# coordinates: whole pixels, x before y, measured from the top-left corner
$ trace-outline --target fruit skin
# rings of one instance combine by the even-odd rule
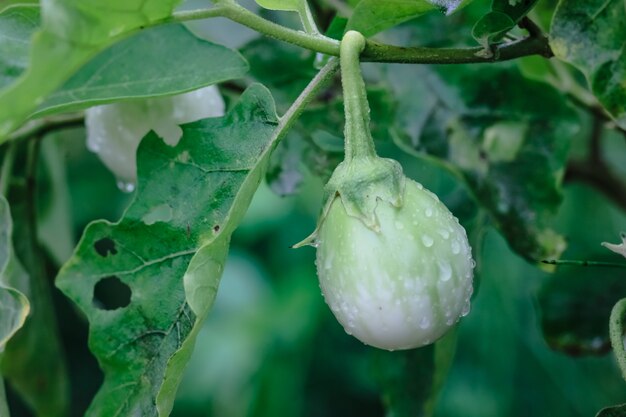
[[[430,344],[445,334],[460,318],[469,312],[469,302],[473,289],[472,284],[474,263],[465,230],[435,195],[410,179],[406,179],[400,208],[380,199],[375,209],[378,228],[367,227],[362,219],[348,214],[339,195],[332,199],[316,233],[317,258],[316,263],[321,288],[327,303],[346,331],[368,345],[389,350],[410,349]]]

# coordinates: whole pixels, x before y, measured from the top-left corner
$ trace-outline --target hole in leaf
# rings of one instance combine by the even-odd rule
[[[215,225],[213,228],[213,229],[215,233],[219,232],[220,228],[220,226],[219,225]]]
[[[105,257],[109,255],[109,254],[114,255],[118,253],[115,243],[111,238],[106,237],[99,240],[94,243],[94,248],[100,256]]]
[[[132,293],[130,287],[118,278],[118,277],[113,276],[104,278],[97,282],[94,288],[93,301],[94,306],[100,309],[109,310],[114,310],[128,306],[130,303]]]

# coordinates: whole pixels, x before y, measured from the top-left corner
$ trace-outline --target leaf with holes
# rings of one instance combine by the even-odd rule
[[[62,269],[57,279],[57,286],[82,309],[90,322],[90,347],[105,373],[105,381],[87,412],[88,417],[138,415],[149,416],[169,414],[177,386],[192,349],[195,335],[215,296],[231,233],[241,219],[264,173],[272,141],[272,134],[278,122],[273,101],[266,88],[253,84],[225,117],[206,119],[183,126],[183,137],[176,147],[167,146],[153,132],[143,139],[138,152],[138,187],[136,197],[117,224],[99,221],[88,226],[74,255]]]
[[[100,51],[136,30],[169,16],[180,0],[95,0],[87,2],[80,0],[51,0],[42,3],[41,20],[41,29],[35,33],[30,48],[30,59],[27,70],[14,82],[0,92],[0,142],[6,139],[7,135],[21,125],[45,98],[71,77],[79,68]]]
[[[0,358],[8,340],[21,328],[25,321],[30,309],[29,301],[23,293],[17,289],[23,286],[29,279],[25,275],[24,269],[14,255],[12,241],[12,222],[8,203],[4,197],[0,194]]]
[[[615,120],[621,128],[626,129],[626,6],[623,0],[590,0],[586,1],[570,0],[561,0],[554,16],[550,32],[550,44],[555,56],[575,66],[584,73],[594,94]]]

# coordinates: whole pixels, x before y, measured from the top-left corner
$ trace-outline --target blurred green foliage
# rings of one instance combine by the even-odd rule
[[[625,269],[570,266],[539,268],[533,261],[558,255],[562,236],[567,245],[563,259],[620,261],[599,244],[603,241],[615,242],[626,221],[624,198],[617,187],[626,177],[626,142],[623,134],[590,96],[583,74],[564,62],[529,56],[511,63],[449,67],[364,64],[372,113],[372,129],[380,154],[400,160],[407,174],[440,196],[467,228],[478,265],[472,312],[458,324],[455,350],[443,343],[411,352],[380,353],[345,334],[319,295],[312,248],[290,249],[313,230],[322,202],[322,186],[341,158],[343,114],[339,84],[333,84],[312,103],[274,153],[266,177],[234,237],[215,304],[199,333],[195,350],[187,368],[171,414],[176,417],[243,416],[301,417],[434,415],[438,417],[592,416],[604,406],[626,402],[626,387],[609,349],[608,318],[613,303],[626,296]],[[44,138],[38,174],[38,235],[44,250],[38,266],[29,261],[27,269],[38,269],[49,286],[88,224],[95,219],[119,220],[132,197],[116,189],[114,177],[85,146],[85,129],[75,126]],[[312,52],[242,31],[228,46],[237,47],[251,66],[246,77],[219,86],[230,107],[250,82],[261,82],[271,90],[281,115],[315,74],[317,64],[325,59]],[[67,374],[71,395],[69,417],[82,416],[104,378],[88,346],[86,317],[55,288],[51,289],[63,353],[48,339],[40,361],[54,361],[56,368],[41,364],[38,379],[59,378],[56,387],[62,392]],[[429,13],[382,32],[377,39],[391,43],[435,47],[476,46],[471,30],[480,21],[478,37],[487,48],[505,36],[499,21],[484,17],[503,10],[501,1],[476,0],[455,14]],[[606,96],[616,119],[623,116],[623,103],[614,101],[614,89],[606,89],[607,73],[585,63],[586,54],[561,54],[596,81],[592,87]],[[332,23],[337,10],[353,7],[367,12],[374,2],[323,0],[311,2],[323,31]],[[224,35],[240,29],[227,21],[210,20],[210,24],[189,25],[198,36],[224,44]],[[529,15],[548,32],[556,1],[540,0]],[[27,210],[19,204],[25,182],[24,174],[13,183],[12,207],[19,231]],[[14,417],[33,415],[9,384],[9,403]],[[258,13],[290,28],[298,24],[294,15],[255,9]],[[515,23],[523,17],[532,2],[521,2],[506,21]],[[623,75],[623,54],[610,61],[617,78]],[[16,172],[23,174],[26,150],[19,145]],[[567,20],[555,26],[559,40],[567,34]],[[615,50],[621,40],[614,36],[602,45]],[[514,27],[507,35],[516,39],[525,33]],[[424,3],[420,2],[409,18],[422,14]],[[441,365],[436,352],[452,352]],[[576,12],[566,8],[560,12],[569,19]],[[623,14],[617,1],[608,1],[612,8]],[[623,34],[622,20],[611,33]],[[203,2],[188,2],[187,7],[203,7]],[[601,415],[620,415],[617,407]],[[22,247],[30,243],[18,234]],[[26,260],[34,255],[22,248]],[[580,167],[601,173],[594,176]]]

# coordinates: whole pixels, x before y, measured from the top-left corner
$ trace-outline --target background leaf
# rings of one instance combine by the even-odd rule
[[[597,413],[596,417],[622,417],[626,416],[626,404],[621,404],[623,405],[618,405],[610,407],[605,408],[601,410]]]
[[[16,178],[23,180],[13,183],[9,193],[13,214],[13,242],[16,256],[25,268],[16,287],[28,297],[32,309],[24,325],[7,344],[5,351],[1,358],[0,369],[12,387],[22,400],[38,417],[63,417],[67,415],[69,404],[69,387],[65,357],[58,329],[45,256],[40,249],[34,217],[36,209],[34,199],[36,190],[33,185],[32,172],[16,172]],[[27,144],[30,151],[34,145]],[[21,166],[16,168],[25,169]]]
[[[386,410],[388,416],[401,417],[411,417],[430,416],[434,414],[435,405],[448,372],[452,363],[457,339],[456,331],[454,330],[436,343],[418,349],[396,352],[374,351],[375,359],[374,363]]]
[[[304,0],[255,0],[257,4],[266,9],[274,10],[291,11],[297,11],[301,10],[302,4]]]
[[[224,118],[206,119],[183,127],[184,135],[177,147],[169,147],[152,133],[143,140],[139,150],[139,185],[136,197],[119,223],[95,222],[87,228],[74,255],[58,275],[57,284],[85,313],[91,324],[90,346],[105,373],[105,382],[88,411],[87,416],[125,415],[134,413],[167,415],[197,330],[197,319],[201,319],[211,305],[225,258],[230,235],[243,214],[260,180],[265,165],[269,139],[277,123],[273,102],[266,89],[257,85],[247,90],[237,105]]]
[[[165,25],[143,30],[132,36],[117,43],[99,54],[87,63],[58,90],[53,93],[38,109],[34,116],[78,110],[95,105],[132,98],[145,98],[182,93],[227,80],[241,77],[248,71],[248,65],[238,53],[225,47],[196,38],[183,25]]]
[[[39,26],[39,6],[17,5],[3,10],[0,14],[0,89],[5,87],[10,84],[27,68],[29,55],[30,39]]]
[[[30,50],[30,60],[27,71],[15,82],[0,92],[0,140],[23,123],[28,116],[44,101],[45,97],[54,91],[94,55],[118,39],[139,28],[166,17],[171,13],[178,0],[153,0],[141,1],[135,0],[130,4],[125,0],[96,0],[86,3],[81,0],[50,0],[42,4],[42,27],[34,36]]]
[[[465,181],[476,198],[507,239],[513,250],[531,261],[557,257],[565,247],[563,239],[550,229],[549,224],[561,201],[560,184],[570,144],[561,138],[573,136],[578,130],[576,114],[568,108],[560,94],[546,84],[525,79],[515,67],[474,65],[470,66],[438,67],[436,73],[425,69],[395,66],[390,80],[400,101],[397,142],[402,148],[419,156],[430,155],[445,161],[448,167]]]
[[[370,0],[361,0],[357,5],[353,13],[348,22],[346,30],[355,30],[361,32],[364,36],[368,37],[389,28],[401,23],[420,16],[430,11],[437,10],[438,6],[432,2],[425,0],[392,0],[388,1]]]
[[[474,26],[472,30],[472,35],[486,48],[490,45],[501,40],[504,35],[515,27],[523,17],[527,15],[537,2],[539,0],[493,0],[491,11],[482,17]]]
[[[554,15],[550,31],[550,44],[555,56],[575,66],[584,73],[594,94],[622,129],[626,129],[626,9],[623,0],[593,0],[587,1],[561,0]]]
[[[12,241],[12,222],[8,203],[4,197],[0,194],[0,314],[0,358],[8,340],[21,328],[25,321],[30,309],[29,301],[23,293],[16,289],[23,285],[24,280],[28,279],[21,265],[14,255]]]
[[[616,302],[626,294],[626,286],[623,269],[615,268],[581,268],[562,266],[542,283],[538,296],[538,304],[544,337],[551,348],[574,356],[606,354],[610,349],[608,322],[611,310]],[[567,259],[614,261],[616,256],[601,246],[600,242],[608,238],[626,222],[626,217],[623,212],[611,206],[605,198],[586,186],[573,185],[567,188],[565,201],[559,212],[559,218],[556,227],[568,237],[568,248],[563,257]]]

